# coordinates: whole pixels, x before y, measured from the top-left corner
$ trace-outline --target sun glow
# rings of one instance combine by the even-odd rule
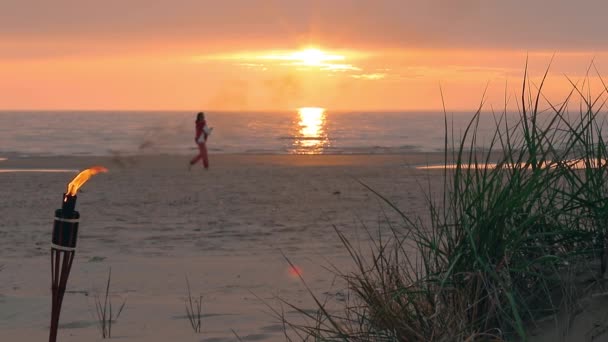
[[[319,66],[327,62],[332,61],[344,60],[346,58],[344,56],[336,55],[330,55],[318,49],[313,48],[309,48],[304,50],[293,53],[287,57],[291,60],[300,61],[303,65],[314,66]]]
[[[350,64],[339,63],[347,58],[343,55],[328,53],[316,48],[308,48],[303,50],[292,52],[277,52],[259,57],[262,59],[278,61],[285,61],[289,65],[319,68],[325,70],[358,70],[360,69]]]
[[[234,61],[236,65],[252,70],[263,71],[276,70],[277,67],[284,67],[295,68],[299,70],[315,71],[346,72],[363,71],[360,67],[352,64],[351,60],[359,60],[369,58],[369,54],[362,51],[348,50],[343,49],[331,51],[315,47],[310,47],[298,50],[279,50],[245,51],[223,54],[203,56],[194,56],[193,60],[199,62],[210,60]]]

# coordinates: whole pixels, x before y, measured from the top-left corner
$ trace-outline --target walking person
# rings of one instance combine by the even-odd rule
[[[195,123],[195,142],[197,145],[199,150],[199,154],[192,159],[189,163],[189,170],[196,163],[201,159],[205,169],[208,170],[209,166],[208,153],[206,145],[206,142],[212,130],[207,125],[204,112],[198,112]]]

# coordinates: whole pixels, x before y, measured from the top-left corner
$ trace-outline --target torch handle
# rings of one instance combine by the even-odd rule
[[[70,205],[75,204],[75,196],[71,201],[67,202],[67,210],[65,201],[62,209],[55,210],[55,218],[53,227],[51,249],[52,296],[52,302],[51,321],[49,339],[50,342],[56,342],[60,315],[62,303],[74,257],[78,232],[79,218],[79,213]]]

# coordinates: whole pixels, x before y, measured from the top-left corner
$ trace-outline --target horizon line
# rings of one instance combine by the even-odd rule
[[[221,109],[217,110],[211,109],[51,109],[6,109],[0,108],[0,113],[3,112],[190,112],[194,113],[201,112],[232,113],[241,113],[245,112],[256,113],[269,113],[297,111],[298,109],[304,107],[296,107],[298,108],[280,109]],[[454,109],[452,110],[440,108],[434,109],[329,109],[325,107],[320,107],[327,111],[334,112],[379,112],[383,113],[404,112],[470,112],[468,111],[477,112],[480,108],[462,109]],[[489,107],[487,111],[491,111]]]

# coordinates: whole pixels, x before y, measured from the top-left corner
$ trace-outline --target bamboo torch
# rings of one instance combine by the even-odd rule
[[[78,189],[93,175],[102,172],[107,172],[106,168],[100,166],[96,166],[83,171],[80,173],[68,184],[67,191],[63,196],[62,207],[56,210],[52,236],[51,253],[52,295],[52,303],[50,333],[49,338],[49,342],[56,342],[57,336],[59,318],[63,299],[70,271],[73,261],[75,252],[80,214],[75,209]]]

